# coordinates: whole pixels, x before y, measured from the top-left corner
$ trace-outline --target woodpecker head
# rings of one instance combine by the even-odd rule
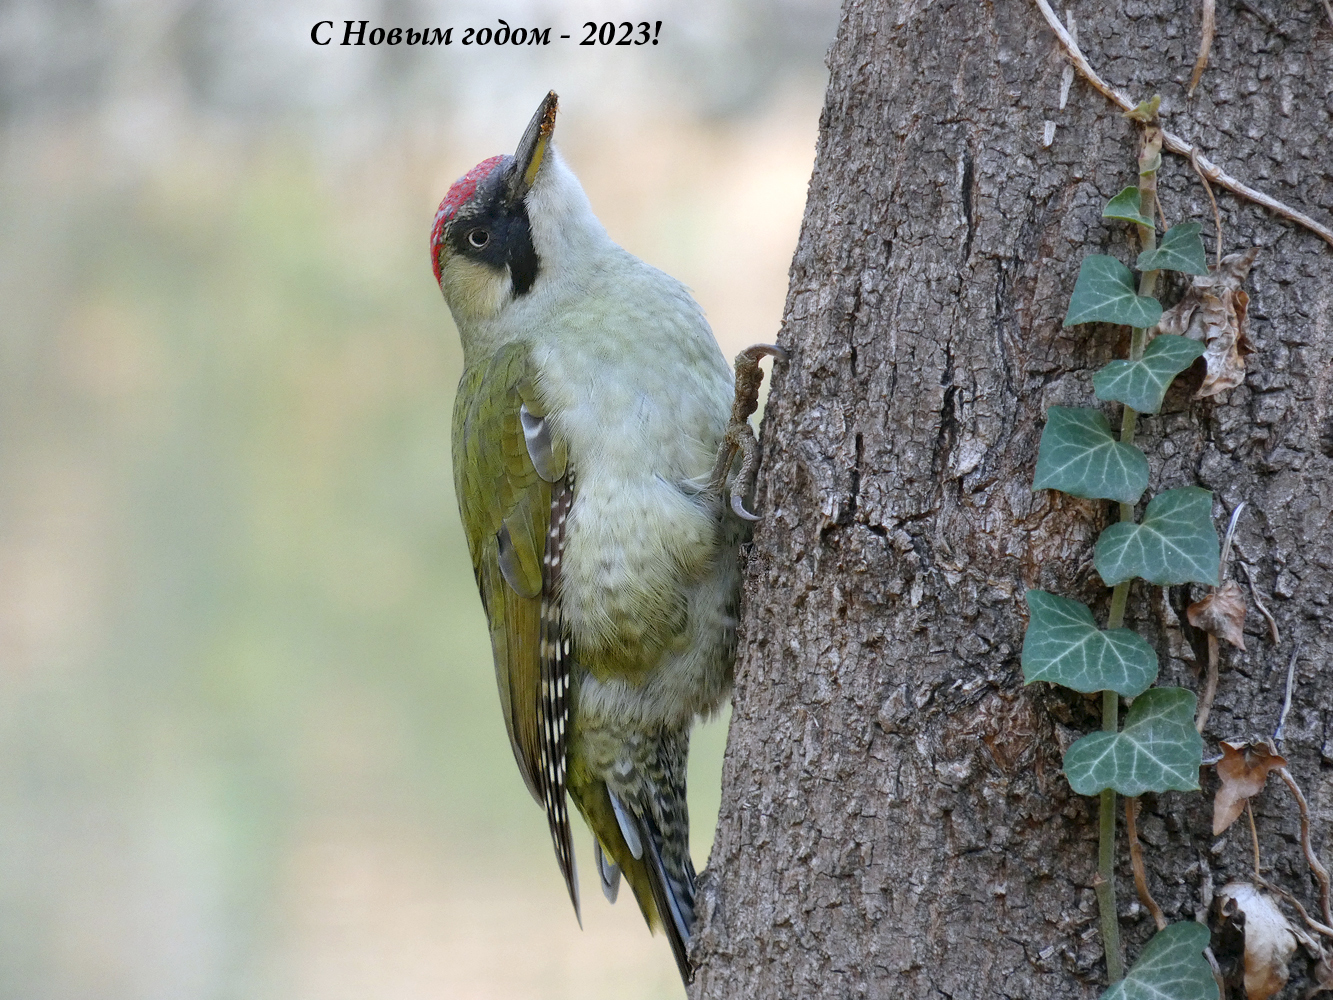
[[[495,156],[480,162],[450,187],[437,212],[431,237],[432,264],[435,276],[460,328],[496,319],[511,303],[532,295],[539,282],[568,262],[579,242],[578,235],[603,234],[578,183],[552,147],[558,95],[550,91],[536,111],[513,156]]]

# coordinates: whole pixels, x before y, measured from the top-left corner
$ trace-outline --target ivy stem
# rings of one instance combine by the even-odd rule
[[[1124,977],[1124,968],[1121,950],[1116,899],[1114,862],[1115,850],[1116,794],[1115,789],[1106,788],[1100,794],[1099,837],[1099,858],[1097,878],[1094,883],[1097,900],[1109,982],[1113,984]],[[1113,690],[1103,690],[1103,730],[1115,732],[1118,728],[1119,695]]]
[[[1143,145],[1138,158],[1139,174],[1140,216],[1153,220],[1156,212],[1157,169],[1160,164],[1162,137],[1161,130],[1151,125],[1145,132]],[[1122,415],[1121,442],[1132,445],[1136,429],[1137,411],[1125,405]],[[1147,341],[1148,329],[1134,327],[1132,331],[1129,361],[1138,361],[1143,355]],[[1121,627],[1128,584],[1118,586],[1112,600],[1112,628]],[[1151,270],[1141,273],[1137,295],[1148,297],[1153,296],[1159,270]],[[1143,225],[1137,226],[1142,251],[1147,252],[1156,249],[1155,228],[1153,224]],[[1120,521],[1133,521],[1133,504],[1120,503]],[[1115,614],[1119,605],[1120,615]],[[1126,588],[1122,594],[1120,587]]]
[[[1156,185],[1162,139],[1161,129],[1150,127],[1145,132],[1144,143],[1139,156],[1140,216],[1153,219],[1156,208]],[[1107,629],[1122,628],[1129,590],[1130,580],[1117,584],[1113,591]],[[1128,406],[1123,406],[1120,442],[1132,446],[1136,431],[1137,411]],[[1145,351],[1148,328],[1131,328],[1130,361],[1138,361]],[[1153,296],[1159,270],[1149,270],[1141,274],[1138,291],[1139,296]],[[1138,229],[1143,252],[1150,251],[1156,248],[1155,229],[1153,225],[1139,225]],[[1123,522],[1134,522],[1134,505],[1121,502],[1119,506],[1119,519]],[[1114,732],[1116,720],[1104,704],[1103,728]],[[1108,724],[1107,716],[1112,716],[1112,724]]]
[[[1095,884],[1109,982],[1113,984],[1123,978],[1124,968],[1121,951],[1114,878],[1116,807],[1116,792],[1108,787],[1100,795],[1098,875]],[[1151,220],[1156,213],[1156,184],[1163,134],[1155,125],[1148,125],[1138,159],[1139,171],[1140,215]],[[1130,580],[1114,586],[1107,628],[1122,628],[1130,587]],[[1112,690],[1103,690],[1103,731],[1117,732],[1119,727],[1119,694]],[[1125,405],[1122,416],[1121,443],[1132,445],[1136,430],[1137,411]],[[1138,361],[1146,348],[1147,328],[1132,328],[1130,361]],[[1158,272],[1152,269],[1141,274],[1138,292],[1141,296],[1153,296]],[[1138,226],[1142,250],[1155,250],[1155,225],[1151,224]],[[1134,519],[1134,504],[1120,503],[1119,520],[1132,523]]]
[[[1130,585],[1130,580],[1117,584],[1113,590],[1107,626],[1108,630],[1118,629],[1123,626],[1125,612]],[[1132,511],[1130,517],[1121,519],[1132,521]],[[1110,727],[1103,726],[1109,730]]]
[[[1123,612],[1130,582],[1126,581],[1115,588],[1112,599],[1111,616],[1108,628],[1119,628],[1123,623]],[[1133,444],[1136,431],[1137,411],[1127,405],[1123,407],[1120,441],[1125,444]],[[1144,353],[1147,330],[1142,328],[1132,328],[1129,361],[1138,361]],[[1139,295],[1151,295],[1158,271],[1149,271],[1141,275]],[[1123,522],[1134,522],[1134,505],[1121,502],[1119,506],[1119,520]],[[1147,249],[1151,249],[1154,241],[1150,236]]]

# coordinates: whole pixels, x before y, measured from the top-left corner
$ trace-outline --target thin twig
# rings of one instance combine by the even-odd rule
[[[1067,64],[1062,71],[1061,78],[1059,109],[1063,110],[1066,106],[1071,87],[1075,76],[1074,66]],[[1066,8],[1066,20],[1069,34],[1077,45],[1078,34],[1077,23],[1072,9]]]
[[[1310,230],[1333,246],[1333,230],[1266,194],[1248,186],[1223,171],[1200,153],[1196,147],[1164,129],[1164,145],[1169,151],[1186,158],[1196,158],[1198,169],[1213,182]]]
[[[1214,899],[1214,883],[1211,869],[1205,857],[1200,854],[1198,860],[1201,876],[1199,888],[1199,904],[1195,911],[1195,921],[1202,924],[1208,924],[1208,914]]]
[[[1220,557],[1220,578],[1225,580],[1227,567],[1238,518],[1246,505],[1246,501],[1241,501],[1231,512],[1227,530],[1225,534]]]
[[[1200,153],[1196,146],[1163,129],[1164,147],[1169,151],[1193,161],[1197,170],[1211,181],[1310,230],[1333,246],[1333,230],[1264,193],[1250,187],[1223,171]],[[1092,86],[1124,111],[1132,111],[1137,104],[1101,79],[1088,62],[1052,10],[1047,0],[1036,0],[1037,5],[1064,48],[1067,56]]]
[[[1333,0],[1323,0],[1324,5],[1330,21],[1330,25],[1333,26]]]
[[[1283,34],[1276,20],[1250,0],[1238,0],[1239,6],[1253,15],[1261,21],[1272,31],[1279,34]]]
[[[1136,819],[1139,803],[1138,797],[1125,797],[1126,815],[1126,827],[1135,886],[1139,899],[1152,916],[1159,931],[1166,929],[1167,922],[1161,909],[1152,896],[1147,883],[1146,872],[1143,860],[1141,847],[1137,834]]]
[[[1202,734],[1208,719],[1215,696],[1218,684],[1219,641],[1215,635],[1208,633],[1207,638],[1208,658],[1207,677],[1204,692],[1200,699],[1198,713],[1196,720],[1196,731]]]
[[[1284,699],[1278,723],[1275,729],[1273,739],[1274,744],[1280,748],[1285,721],[1290,710],[1295,667],[1300,650],[1300,643],[1296,644],[1288,663]]]
[[[1246,800],[1246,809],[1252,840],[1252,844],[1254,859],[1254,873],[1256,878],[1261,877],[1260,866],[1260,854],[1259,843],[1256,826],[1251,805],[1251,801],[1248,797]]]
[[[1204,187],[1211,204],[1214,216],[1216,229],[1216,243],[1215,248],[1216,266],[1220,267],[1223,253],[1223,231],[1219,208],[1208,179],[1197,162],[1199,158],[1197,148],[1189,158],[1191,163]]]
[[[1200,47],[1190,80],[1187,96],[1191,97],[1208,63],[1209,55],[1215,32],[1215,0],[1202,0],[1202,23]]]
[[[1204,692],[1200,700],[1196,724],[1196,731],[1202,734],[1211,711],[1218,684],[1220,648],[1218,638],[1209,632],[1207,637],[1208,659],[1207,677]],[[1219,560],[1219,579],[1225,580],[1234,534],[1239,517],[1246,505],[1246,501],[1241,501],[1231,513]],[[1218,587],[1210,587],[1210,593],[1217,593]]]
[[[1314,919],[1295,896],[1284,888],[1259,877],[1257,881],[1259,885],[1278,895],[1295,907],[1299,914],[1310,929],[1322,935],[1333,938],[1333,927],[1328,926]]]
[[[1225,998],[1227,995],[1224,979],[1219,963],[1214,955],[1210,946],[1204,948],[1203,953],[1210,967],[1213,977],[1218,989],[1218,996]]]
[[[1124,94],[1105,83],[1086,60],[1077,44],[1061,24],[1046,0],[1036,0],[1046,20],[1061,42],[1067,55],[1078,71],[1088,80],[1090,84],[1124,111],[1132,110],[1137,105]]]
[[[1330,902],[1330,878],[1327,870],[1314,852],[1311,843],[1309,808],[1304,795],[1287,768],[1282,766],[1275,771],[1287,785],[1296,799],[1300,815],[1301,843],[1307,862],[1320,886],[1320,905],[1323,921],[1327,925],[1333,926],[1333,907]]]
[[[1249,564],[1242,561],[1241,565],[1247,577],[1254,603],[1266,620],[1269,626],[1272,640],[1275,646],[1280,645],[1280,633],[1275,620],[1260,598],[1253,580],[1252,573]]]

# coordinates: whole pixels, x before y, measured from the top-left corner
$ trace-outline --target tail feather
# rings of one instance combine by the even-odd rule
[[[635,846],[641,848],[635,859],[642,857],[651,894],[684,983],[689,984],[694,976],[688,953],[694,919],[695,875],[688,851],[687,836],[678,838],[681,842],[668,844],[652,815],[626,807],[615,793],[611,791],[610,798],[625,841],[632,851]]]
[[[618,896],[621,874],[619,866],[606,855],[602,848],[600,841],[594,838],[594,847],[596,863],[601,880],[603,892],[608,901],[614,905]]]
[[[623,875],[651,931],[661,928],[667,935],[682,978],[688,986],[694,976],[688,953],[694,919],[696,878],[689,852],[689,829],[685,782],[685,760],[689,734],[667,732],[640,743],[630,737],[622,747],[637,751],[632,768],[588,767],[577,740],[572,745],[568,790],[573,801],[594,834],[598,868],[604,893],[613,901]],[[607,783],[608,770],[613,770],[613,784]]]
[[[538,692],[539,750],[541,764],[537,778],[558,863],[580,926],[582,926],[578,879],[566,797],[572,654],[572,638],[559,596],[560,572],[568,514],[573,501],[574,473],[570,466],[564,478],[553,484],[550,524],[545,542],[542,596],[540,606],[540,688]]]
[[[649,862],[648,869],[654,900],[663,919],[663,923],[683,982],[688,985],[693,979],[693,968],[688,952],[694,916],[694,885],[692,877],[686,883],[674,879],[668,874],[662,860],[660,838],[653,829],[648,837]]]
[[[643,845],[637,820],[630,812],[615,793],[608,791],[619,828],[630,852],[637,861],[643,858]]]

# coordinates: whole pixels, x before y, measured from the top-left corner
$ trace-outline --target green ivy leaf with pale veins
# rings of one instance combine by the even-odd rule
[[[1134,446],[1120,443],[1112,436],[1110,424],[1101,412],[1093,409],[1053,406],[1048,409],[1047,420],[1040,442],[1033,489],[1055,489],[1084,499],[1108,499],[1126,503],[1136,503],[1146,488],[1149,476],[1148,463],[1142,452]]]
[[[1141,271],[1166,269],[1196,275],[1208,275],[1207,255],[1200,234],[1202,227],[1197,221],[1179,224],[1169,229],[1156,249],[1144,251],[1137,258],[1136,267]]]
[[[1154,297],[1137,295],[1133,273],[1114,257],[1103,255],[1090,255],[1083,260],[1063,326],[1068,326],[1090,322],[1103,322],[1146,328],[1155,325],[1161,317],[1162,307]]]
[[[1154,935],[1125,978],[1114,984],[1102,994],[1100,1000],[1219,1000],[1219,991],[1212,970],[1203,953],[1210,941],[1210,932],[1206,925],[1187,920],[1174,923]]]
[[[1136,185],[1125,188],[1109,201],[1102,213],[1103,217],[1133,222],[1148,227],[1153,227],[1153,220],[1141,214],[1141,197],[1140,190]]]
[[[1164,492],[1149,502],[1141,523],[1121,522],[1110,526],[1101,533],[1095,545],[1094,565],[1108,587],[1138,577],[1154,584],[1167,586],[1193,582],[1214,586],[1218,584],[1219,562],[1219,542],[1212,518],[1212,493],[1199,487],[1185,487]]]
[[[1034,589],[1025,595],[1031,616],[1022,647],[1021,661],[1025,682],[1048,681],[1085,693],[1109,689],[1128,697],[1138,696],[1153,683],[1158,673],[1158,659],[1151,646],[1139,635],[1130,629],[1099,630],[1088,607],[1079,602]]]
[[[1142,357],[1138,361],[1113,360],[1092,377],[1097,399],[1120,402],[1142,413],[1156,413],[1160,408],[1167,389],[1174,378],[1204,353],[1204,344],[1186,337],[1169,334],[1160,334],[1152,340]]]
[[[1097,795],[1108,787],[1125,796],[1137,796],[1147,791],[1197,790],[1202,754],[1202,740],[1194,725],[1195,693],[1182,688],[1150,688],[1136,698],[1127,715],[1124,730],[1115,733],[1102,731],[1082,737],[1072,745],[1064,757],[1063,768],[1073,790],[1082,795]]]

